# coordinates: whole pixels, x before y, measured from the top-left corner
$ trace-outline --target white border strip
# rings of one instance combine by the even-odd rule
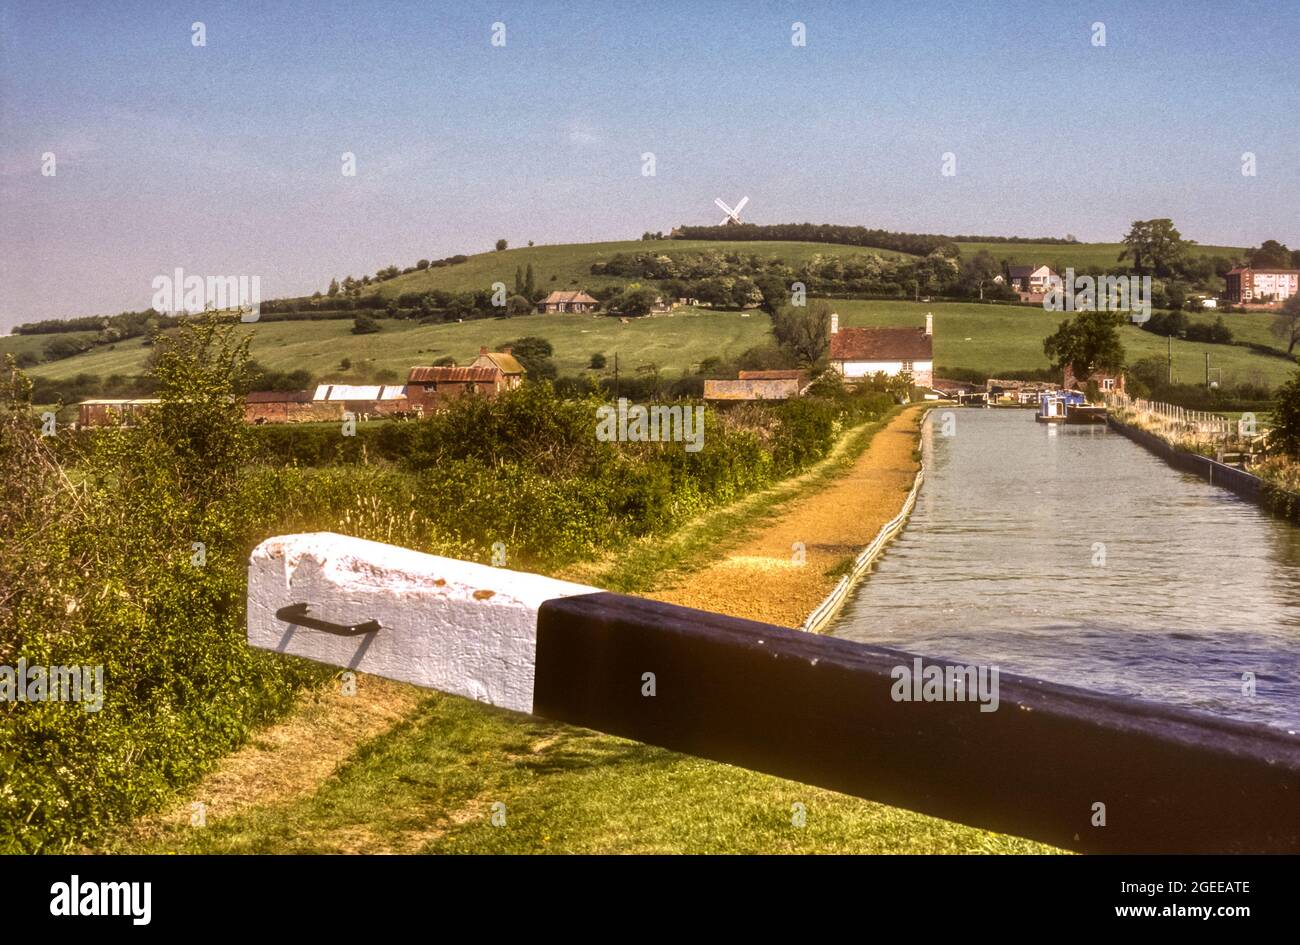
[[[840,580],[827,597],[810,613],[799,629],[807,632],[820,633],[839,611],[854,586],[883,553],[886,546],[903,528],[911,514],[924,480],[925,464],[923,457],[911,489],[899,513],[882,527],[867,547],[856,557],[852,570]],[[923,427],[931,411],[935,407],[922,414],[918,430]],[[919,441],[924,445],[924,437],[920,436]]]

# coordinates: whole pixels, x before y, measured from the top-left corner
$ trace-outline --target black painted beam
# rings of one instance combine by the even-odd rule
[[[891,698],[894,666],[912,666],[915,655],[616,594],[600,593],[546,601],[539,610],[534,712],[538,715],[968,824],[1087,852],[1300,852],[1300,738],[1283,731],[1017,676],[1000,675],[998,710],[982,713],[977,702],[899,702]],[[654,673],[655,695],[643,695],[645,673]],[[1105,805],[1105,826],[1093,826],[1098,803]]]

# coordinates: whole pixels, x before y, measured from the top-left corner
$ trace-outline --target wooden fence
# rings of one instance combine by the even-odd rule
[[[1131,398],[1119,391],[1106,394],[1106,405],[1111,409],[1129,412],[1145,424],[1159,428],[1162,432],[1203,440],[1227,440],[1240,435],[1240,423],[1218,414],[1192,410],[1175,405],[1138,398]]]

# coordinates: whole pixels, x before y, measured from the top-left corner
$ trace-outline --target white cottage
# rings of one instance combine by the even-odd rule
[[[933,316],[927,313],[926,328],[839,328],[838,313],[832,313],[829,364],[847,380],[859,379],[881,372],[893,376],[909,371],[916,386],[929,388],[933,383]]]

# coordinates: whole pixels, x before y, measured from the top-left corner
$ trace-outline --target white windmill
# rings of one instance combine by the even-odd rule
[[[723,221],[718,225],[740,225],[741,221],[739,216],[741,211],[749,200],[749,196],[744,196],[739,202],[734,209],[731,208],[719,198],[715,198],[715,204],[727,214]]]

